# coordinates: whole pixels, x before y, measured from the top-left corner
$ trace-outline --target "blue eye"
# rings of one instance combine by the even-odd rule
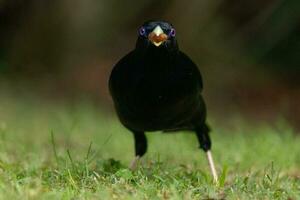
[[[173,28],[172,28],[169,33],[169,36],[174,37],[175,37],[176,33],[175,29]]]
[[[146,32],[146,29],[143,27],[142,26],[139,30],[139,35],[144,36],[145,36]]]

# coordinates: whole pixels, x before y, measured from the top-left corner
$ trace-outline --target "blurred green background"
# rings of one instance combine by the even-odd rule
[[[112,112],[112,102],[108,92],[107,82],[112,67],[121,57],[134,48],[137,35],[137,29],[145,21],[151,19],[162,19],[170,21],[176,27],[178,40],[181,50],[187,53],[198,65],[203,75],[205,86],[204,95],[207,102],[210,115],[217,121],[226,125],[231,116],[242,116],[252,122],[271,122],[282,119],[299,129],[300,108],[300,0],[248,0],[244,1],[232,0],[219,1],[215,0],[191,0],[187,2],[176,0],[160,1],[154,0],[134,1],[72,0],[0,0],[0,90],[21,99],[27,95],[35,95],[43,100],[52,102],[63,101],[71,102],[75,100],[87,99],[100,107],[103,112]]]

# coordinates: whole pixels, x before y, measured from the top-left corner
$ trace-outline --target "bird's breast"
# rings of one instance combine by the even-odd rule
[[[124,125],[132,129],[141,130],[163,130],[175,128],[187,123],[196,111],[200,101],[201,84],[200,84],[195,70],[184,63],[178,62],[175,58],[173,61],[160,59],[132,59],[128,62],[124,63],[117,68],[112,75],[111,82],[111,91],[119,117]]]

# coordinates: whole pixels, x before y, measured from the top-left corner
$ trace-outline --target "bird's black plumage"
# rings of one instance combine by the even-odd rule
[[[196,65],[189,57],[179,50],[175,36],[175,30],[170,23],[159,21],[148,21],[141,27],[135,49],[120,60],[114,67],[111,74],[109,82],[109,87],[118,116],[123,125],[133,132],[135,140],[136,155],[141,156],[146,152],[147,142],[144,132],[149,131],[167,131],[190,130],[196,132],[201,148],[206,151],[210,149],[211,145],[210,139],[208,134],[209,130],[206,124],[206,108],[201,93],[203,86],[201,75]]]

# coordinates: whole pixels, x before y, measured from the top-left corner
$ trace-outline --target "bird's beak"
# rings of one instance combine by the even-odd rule
[[[152,32],[148,35],[148,39],[156,46],[158,47],[159,46],[165,41],[169,38],[168,37],[163,31],[162,29],[159,25],[155,27]]]

